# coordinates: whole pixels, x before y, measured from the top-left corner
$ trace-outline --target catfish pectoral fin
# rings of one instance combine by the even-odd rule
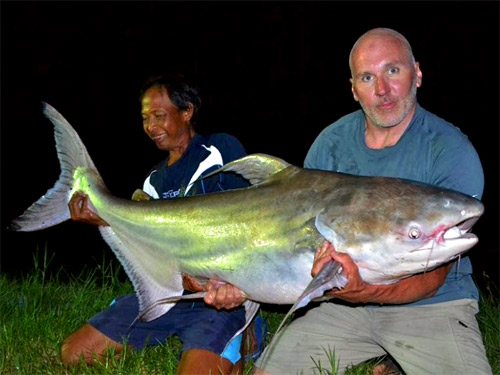
[[[296,303],[295,309],[298,309],[308,304],[310,301],[321,300],[325,291],[335,288],[342,289],[347,283],[346,277],[341,273],[342,269],[341,264],[332,260],[324,265],[320,271],[313,279],[306,288]]]
[[[275,334],[276,336],[278,334],[284,324],[292,313],[296,310],[307,305],[312,300],[322,299],[324,292],[336,288],[342,288],[347,284],[347,279],[341,273],[342,268],[340,263],[332,260],[324,265],[318,274],[313,278],[304,291],[285,316],[279,326]]]
[[[298,299],[283,318],[270,343],[266,353],[271,353],[272,348],[277,341],[281,332],[281,330],[285,323],[294,311],[307,305],[311,301],[324,300],[323,296],[324,292],[336,288],[343,288],[347,283],[347,279],[341,274],[342,268],[340,263],[332,260],[324,265],[320,271],[311,281]],[[262,366],[267,360],[267,356],[262,358]]]

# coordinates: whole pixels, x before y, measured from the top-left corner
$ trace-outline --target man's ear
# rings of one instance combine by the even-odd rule
[[[192,103],[190,103],[189,102],[188,107],[185,111],[184,109],[184,117],[186,121],[190,121],[193,115],[194,109],[194,107]]]
[[[418,89],[422,84],[422,79],[423,75],[420,69],[419,63],[417,62],[415,63],[415,67],[417,79],[416,85]]]
[[[349,80],[351,84],[351,91],[353,95],[355,101],[359,101],[359,99],[355,91],[353,83],[353,79],[351,77]]]

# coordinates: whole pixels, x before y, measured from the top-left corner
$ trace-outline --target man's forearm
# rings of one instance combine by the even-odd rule
[[[340,291],[332,293],[335,297],[345,299],[352,302],[367,302],[376,303],[399,304],[408,303],[427,298],[433,296],[444,282],[448,273],[451,268],[452,264],[437,268],[437,269],[427,272],[404,279],[394,284],[386,285],[382,285],[364,284],[364,288],[358,291],[357,295],[354,297]]]

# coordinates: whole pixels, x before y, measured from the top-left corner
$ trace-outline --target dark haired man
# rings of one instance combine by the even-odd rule
[[[111,346],[118,355],[123,349],[123,338],[131,348],[139,349],[147,345],[161,344],[170,336],[177,335],[183,343],[181,359],[178,368],[178,374],[227,374],[237,370],[242,373],[240,350],[242,335],[237,336],[224,351],[226,345],[237,331],[245,324],[245,311],[241,305],[243,298],[239,290],[230,285],[212,288],[210,280],[205,287],[201,286],[191,277],[184,275],[184,289],[192,291],[209,289],[204,301],[180,301],[164,315],[150,322],[138,322],[130,327],[138,313],[138,300],[134,294],[119,297],[105,310],[93,317],[64,341],[61,348],[61,360],[67,364],[77,363],[81,355],[87,363],[92,363],[92,355],[102,357]],[[183,80],[176,77],[159,77],[147,82],[141,91],[140,100],[144,131],[159,149],[166,152],[166,157],[149,172],[142,189],[154,199],[167,199],[245,187],[247,182],[235,174],[221,174],[200,180],[198,178],[235,159],[245,156],[245,150],[239,141],[233,136],[221,133],[204,136],[197,133],[194,129],[201,103],[198,91]],[[73,220],[96,225],[108,225],[89,208],[87,197],[76,194],[69,203]],[[259,325],[264,322],[258,319]]]

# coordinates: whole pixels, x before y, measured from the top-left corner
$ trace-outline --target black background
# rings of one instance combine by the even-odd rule
[[[395,2],[122,2],[19,2],[1,1],[1,271],[17,275],[32,270],[33,254],[46,248],[54,266],[73,273],[113,256],[94,227],[70,222],[40,232],[30,233],[5,232],[4,227],[54,184],[59,174],[51,124],[41,115],[40,102],[45,100],[62,113],[79,133],[108,186],[115,195],[128,198],[136,187],[140,187],[149,168],[164,157],[142,131],[138,93],[140,84],[150,74],[179,71],[194,79],[200,87],[203,103],[198,133],[227,132],[239,138],[249,153],[260,152],[275,155],[300,166],[310,145],[321,130],[340,117],[359,108],[350,91],[348,57],[352,44],[365,31],[378,26],[395,28],[408,38],[423,72],[423,84],[418,93],[419,103],[425,108],[459,127],[471,140],[477,149],[484,167],[486,182],[483,200],[487,210],[474,229],[481,241],[470,253],[478,279],[485,272],[498,282],[499,250],[499,7],[498,1],[476,2]]]

